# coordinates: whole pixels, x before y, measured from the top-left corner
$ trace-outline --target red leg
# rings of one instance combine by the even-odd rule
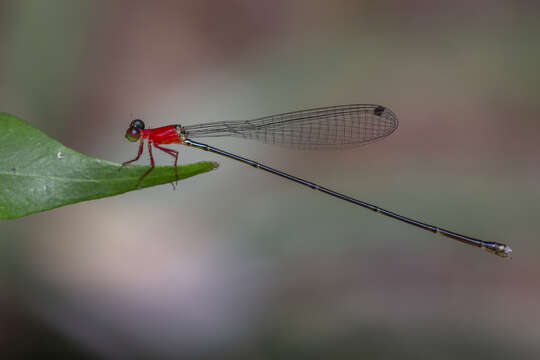
[[[176,185],[178,185],[178,151],[175,150],[162,147],[156,144],[154,144],[155,147],[164,152],[174,157],[174,171],[176,175]],[[173,185],[173,189],[175,189],[174,183]]]
[[[142,174],[137,183],[137,188],[143,179],[145,177],[153,170],[155,166],[155,162],[153,156],[152,149],[152,145],[151,141],[148,141],[148,149],[150,157],[151,165],[151,166],[146,172]]]
[[[144,142],[143,139],[141,139],[137,156],[133,159],[122,163],[122,167],[127,165],[138,160],[139,159],[141,155],[143,150],[143,146]]]
[[[178,151],[171,149],[162,147],[156,144],[153,146],[168,154],[174,157],[175,159],[175,164],[174,162],[176,179],[176,185],[178,182],[178,168],[177,164],[178,160]],[[174,184],[173,187],[174,189]]]

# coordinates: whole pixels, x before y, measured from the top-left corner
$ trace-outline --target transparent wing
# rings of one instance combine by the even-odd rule
[[[356,105],[345,105],[298,111],[264,117],[252,120],[236,121],[226,121],[184,126],[183,130],[186,137],[193,138],[234,136],[249,139],[253,139],[267,143],[306,149],[328,149],[348,147],[361,145],[390,135],[398,126],[397,116],[388,108],[378,105],[354,104]]]

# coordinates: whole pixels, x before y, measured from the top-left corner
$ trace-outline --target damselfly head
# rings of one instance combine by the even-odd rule
[[[139,140],[141,134],[140,130],[144,129],[145,125],[143,121],[139,119],[136,119],[131,122],[129,127],[127,131],[126,132],[125,137],[128,141],[135,142]]]

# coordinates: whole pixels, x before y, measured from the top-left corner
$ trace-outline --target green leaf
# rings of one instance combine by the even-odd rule
[[[137,186],[138,179],[149,166],[129,166],[123,167],[119,164],[100,159],[90,157],[70,149],[21,119],[5,113],[0,113],[0,219],[15,218],[86,200],[96,199],[119,194],[138,189],[172,182],[176,180],[174,166],[158,166]],[[178,167],[179,180],[215,169],[219,165],[214,162],[201,162]]]

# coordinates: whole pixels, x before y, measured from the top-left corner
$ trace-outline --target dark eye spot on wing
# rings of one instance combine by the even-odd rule
[[[381,116],[384,111],[385,111],[385,107],[383,106],[377,106],[374,110],[374,114],[378,116]]]

